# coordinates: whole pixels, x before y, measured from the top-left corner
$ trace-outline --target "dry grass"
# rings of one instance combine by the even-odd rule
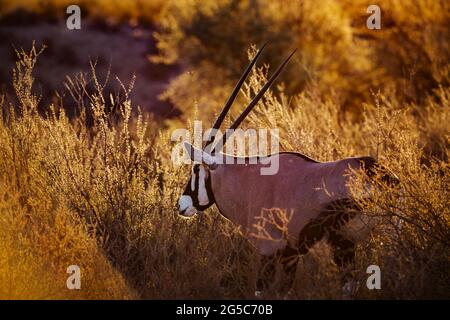
[[[9,240],[2,242],[3,257],[14,257],[3,262],[2,275],[8,275],[10,289],[1,295],[8,297],[57,297],[72,298],[71,292],[62,289],[67,265],[79,264],[84,272],[83,282],[86,286],[77,297],[97,297],[92,292],[105,290],[99,297],[120,298],[137,296],[147,298],[252,298],[259,259],[236,230],[213,210],[191,220],[180,219],[175,210],[175,204],[186,175],[186,169],[172,166],[168,147],[169,131],[159,130],[142,115],[131,120],[131,103],[128,99],[117,101],[117,112],[106,112],[103,85],[94,78],[98,93],[91,96],[89,108],[94,118],[93,127],[87,128],[85,115],[70,121],[61,108],[41,117],[36,110],[39,98],[32,91],[33,79],[32,72],[38,53],[34,48],[30,53],[21,51],[13,82],[19,102],[17,113],[12,105],[3,102],[3,118],[0,134],[2,159],[0,163],[2,181],[2,236]],[[377,105],[367,105],[364,123],[356,124],[340,119],[332,102],[325,102],[303,95],[297,97],[287,106],[284,95],[279,98],[269,93],[258,111],[249,119],[255,127],[281,127],[282,148],[301,151],[323,161],[358,154],[373,154],[377,151],[380,162],[398,174],[402,182],[402,203],[392,190],[384,188],[373,200],[364,204],[368,214],[383,216],[381,226],[399,219],[404,223],[398,232],[379,232],[359,248],[357,276],[364,277],[364,265],[376,262],[383,267],[383,291],[370,292],[361,287],[356,296],[392,298],[448,297],[449,171],[447,161],[428,157],[419,146],[426,144],[429,136],[448,122],[448,89],[442,89],[422,110],[426,125],[415,116],[417,105],[398,109],[385,97],[379,96]],[[312,253],[300,259],[294,298],[340,298],[339,272],[328,258],[326,245],[320,244]],[[264,79],[263,71],[254,73],[247,88],[247,94],[258,88]],[[448,144],[448,136],[439,136],[434,148]],[[279,298],[280,275],[270,296]],[[448,156],[446,147],[437,152]],[[130,88],[124,88],[125,98]],[[57,273],[61,280],[54,280]]]
[[[362,183],[357,179],[353,185],[355,196],[360,200],[364,215],[376,222],[374,233],[358,246],[354,276],[360,283],[353,294],[355,298],[373,299],[450,298],[450,213],[449,120],[450,94],[448,49],[437,36],[449,28],[445,21],[445,1],[439,1],[422,15],[416,14],[411,21],[400,14],[404,8],[392,9],[392,20],[409,22],[401,28],[388,29],[376,39],[358,38],[352,23],[362,14],[349,9],[351,4],[329,0],[322,11],[306,0],[300,11],[288,10],[275,1],[254,20],[255,9],[247,19],[241,19],[249,2],[219,1],[201,7],[194,1],[171,3],[160,28],[160,61],[183,63],[192,70],[174,81],[166,94],[192,121],[195,110],[202,110],[198,116],[211,121],[236,75],[247,61],[239,54],[252,43],[259,43],[267,28],[275,43],[267,61],[279,61],[275,51],[298,45],[302,54],[284,79],[288,85],[281,85],[268,93],[243,126],[280,129],[281,149],[298,151],[323,161],[358,155],[372,155],[400,177],[400,186],[395,189],[381,183],[370,200],[360,196]],[[185,119],[166,121],[163,125],[134,109],[130,96],[131,85],[122,85],[121,95],[112,95],[96,76],[94,67],[89,82],[96,89],[87,96],[80,117],[69,119],[62,105],[49,105],[45,115],[38,112],[40,97],[33,92],[33,68],[40,52],[36,48],[20,52],[12,81],[17,99],[1,98],[0,153],[0,298],[253,298],[260,259],[235,227],[219,215],[215,207],[189,220],[178,217],[176,202],[188,175],[187,167],[176,167],[171,161],[170,129],[186,123]],[[342,295],[339,270],[331,260],[328,246],[322,241],[300,259],[291,298],[341,299]],[[264,83],[269,65],[254,71],[243,91],[240,102],[247,102]],[[65,289],[66,267],[72,264],[80,265],[82,273],[82,290],[75,292]],[[369,290],[365,287],[366,267],[377,263],[382,269],[382,290]],[[267,298],[283,298],[281,289],[286,281],[281,268],[266,294]],[[231,31],[238,28],[233,24],[225,26],[230,5],[238,17],[229,23],[242,23],[242,39],[236,40]],[[415,62],[421,71],[412,78],[398,71]],[[434,24],[424,30],[407,27],[431,18]],[[410,46],[424,48],[417,60],[408,56]],[[373,55],[389,54],[392,59],[379,61]],[[284,32],[303,19],[298,31]],[[318,23],[330,16],[335,17],[331,25]],[[200,38],[204,27],[214,33]],[[216,33],[223,36],[219,44],[213,44]],[[368,50],[368,44],[375,44],[378,54]],[[405,90],[409,78],[415,83]],[[419,42],[428,34],[429,43]]]

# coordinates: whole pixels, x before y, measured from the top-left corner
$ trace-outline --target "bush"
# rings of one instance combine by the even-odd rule
[[[175,209],[177,200],[187,176],[185,168],[175,166],[170,159],[170,132],[138,112],[134,119],[131,115],[132,104],[128,97],[131,87],[123,85],[122,99],[107,93],[93,71],[92,80],[97,91],[89,96],[89,109],[93,116],[92,125],[87,127],[85,113],[72,120],[68,119],[61,106],[52,105],[47,115],[38,115],[37,108],[40,99],[33,92],[33,67],[40,52],[33,48],[30,52],[21,51],[13,78],[18,105],[2,101],[2,120],[0,126],[0,217],[1,252],[0,265],[2,275],[14,274],[0,292],[5,298],[98,298],[253,298],[260,259],[235,227],[221,217],[215,208],[190,220],[180,219]],[[423,105],[401,105],[394,96],[375,95],[372,102],[365,105],[364,120],[357,122],[342,115],[336,101],[325,99],[312,90],[290,98],[284,93],[268,92],[262,103],[248,119],[246,126],[279,128],[283,149],[299,151],[321,160],[332,160],[347,156],[375,155],[381,163],[399,176],[402,187],[395,190],[383,184],[371,200],[358,197],[367,216],[376,218],[377,227],[372,237],[358,246],[356,278],[361,281],[354,294],[354,298],[448,298],[449,234],[449,207],[448,125],[450,88],[441,85],[440,90],[426,99]],[[322,241],[306,256],[300,257],[292,298],[341,298],[340,272],[329,257],[328,246]],[[73,294],[64,288],[68,263],[82,266],[82,291]],[[382,290],[368,291],[365,287],[365,268],[371,264],[379,264],[383,271]],[[243,92],[243,101],[248,101],[265,81],[265,68],[260,68],[253,73]],[[281,269],[265,297],[283,298],[281,288],[286,280]],[[438,137],[431,154],[425,151],[431,137]],[[354,181],[354,195],[360,194],[360,181]],[[116,108],[106,108],[106,99]]]
[[[81,9],[83,18],[86,15],[99,21],[105,21],[110,24],[117,24],[123,22],[129,21],[134,23],[139,22],[146,24],[154,24],[159,19],[159,15],[164,5],[165,1],[157,0],[136,0],[132,1],[104,0],[81,0],[76,3]],[[28,23],[29,16],[35,14],[39,15],[37,20],[62,18],[66,17],[66,8],[74,3],[68,0],[3,0],[0,4],[0,19],[5,17],[10,21],[23,24]],[[16,18],[22,18],[23,22],[8,18],[10,15]]]
[[[163,97],[173,103],[188,116],[192,115],[192,105],[197,102],[202,115],[217,110],[217,98],[222,102],[248,62],[244,53],[251,43],[259,47],[266,41],[270,44],[262,60],[274,67],[294,48],[299,49],[293,62],[280,78],[285,83],[286,91],[290,95],[309,91],[313,86],[324,99],[333,98],[344,109],[360,115],[365,102],[371,99],[371,93],[380,90],[384,92],[394,91],[400,101],[421,103],[437,88],[439,83],[447,86],[450,54],[447,40],[450,31],[448,21],[449,4],[445,1],[386,1],[381,4],[382,16],[382,29],[373,31],[366,28],[367,10],[368,4],[364,1],[322,1],[319,7],[315,1],[262,1],[256,0],[238,1],[234,0],[206,1],[172,1],[165,7],[155,36],[158,41],[159,55],[153,58],[153,62],[182,64],[189,73],[176,78]],[[222,93],[217,92],[222,87]]]

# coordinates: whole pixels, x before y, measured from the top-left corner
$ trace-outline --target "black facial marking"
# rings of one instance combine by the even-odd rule
[[[195,177],[194,184],[194,191],[196,191],[196,198],[198,203],[199,184],[199,165],[195,165],[194,168],[194,179]]]
[[[198,200],[199,184],[199,178],[200,164],[196,164],[193,166],[192,173],[193,175],[189,181],[182,195],[187,195],[191,197],[194,206],[198,211],[203,211],[210,207],[215,201],[211,186],[211,175],[207,173],[207,178],[205,182],[205,186],[207,194],[209,201],[209,203],[205,205],[200,205]],[[192,191],[192,179],[194,179],[194,188]]]

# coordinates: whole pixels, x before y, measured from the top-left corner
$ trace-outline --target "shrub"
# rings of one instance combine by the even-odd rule
[[[172,102],[187,115],[191,116],[192,105],[197,102],[202,114],[210,114],[217,109],[217,100],[223,101],[247,63],[245,51],[251,43],[260,47],[266,40],[270,44],[261,60],[274,66],[295,47],[298,51],[293,62],[280,78],[285,83],[286,91],[289,95],[310,91],[313,86],[324,99],[332,98],[344,109],[360,115],[363,109],[363,103],[371,99],[371,93],[380,90],[384,92],[394,91],[401,102],[416,102],[420,104],[437,88],[438,84],[448,85],[448,63],[450,56],[447,39],[450,31],[448,22],[448,1],[386,1],[380,4],[382,12],[382,30],[367,30],[366,25],[368,3],[364,1],[322,1],[319,7],[315,1],[262,1],[256,0],[238,1],[234,0],[206,1],[171,1],[164,9],[155,37],[158,42],[159,54],[153,58],[153,62],[181,64],[189,74],[184,74],[172,81],[172,85],[162,97]]]
[[[8,288],[1,294],[6,297],[35,298],[24,291],[33,292],[45,282],[46,287],[38,297],[191,298],[253,298],[260,259],[236,227],[221,217],[214,208],[189,220],[179,218],[175,206],[187,176],[185,168],[176,166],[171,162],[170,131],[138,112],[132,117],[131,85],[122,84],[122,95],[115,96],[105,91],[106,86],[97,79],[94,68],[90,79],[97,90],[88,96],[88,109],[93,118],[90,126],[86,125],[86,111],[73,120],[68,119],[61,106],[52,105],[45,116],[37,112],[39,97],[34,94],[32,69],[40,52],[33,48],[30,52],[20,51],[13,81],[18,103],[2,101],[2,120],[0,126],[0,209],[1,213],[0,234],[5,240],[1,245],[0,268],[11,265],[16,272]],[[382,185],[370,201],[362,198],[361,204],[367,216],[376,216],[379,227],[371,238],[359,245],[355,275],[361,281],[354,294],[356,298],[420,298],[448,297],[449,173],[448,160],[448,87],[442,85],[439,91],[428,97],[423,104],[402,105],[395,96],[375,95],[374,102],[365,105],[364,119],[357,121],[339,112],[339,102],[322,96],[313,89],[290,98],[282,88],[269,92],[244,126],[279,128],[283,149],[299,151],[321,160],[334,160],[345,156],[374,155],[387,168],[395,172],[400,178],[401,186],[398,190]],[[340,272],[331,261],[327,245],[322,241],[306,256],[301,257],[291,298],[341,298]],[[69,263],[81,265],[86,274],[86,290],[72,296],[62,289],[66,275],[65,269]],[[372,292],[365,288],[365,268],[370,264],[379,264],[383,271],[382,291]],[[248,101],[266,80],[266,67],[255,70],[243,90],[243,102]],[[283,298],[281,288],[286,279],[281,269],[265,297]],[[424,153],[422,147],[437,135],[440,141],[433,145],[434,154]],[[361,191],[359,181],[354,181],[355,196]],[[391,229],[396,221],[401,221],[402,229]]]

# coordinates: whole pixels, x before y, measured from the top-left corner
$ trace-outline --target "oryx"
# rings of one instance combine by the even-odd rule
[[[210,148],[215,137],[214,130],[202,151],[185,142],[185,147],[192,161],[196,162],[193,166],[191,176],[179,200],[178,209],[182,216],[189,217],[215,204],[222,215],[241,227],[242,232],[249,235],[255,232],[255,225],[263,210],[277,208],[289,211],[292,215],[287,227],[287,237],[279,241],[248,237],[263,256],[279,255],[286,256],[306,253],[315,242],[325,237],[334,249],[334,260],[340,266],[350,263],[354,257],[355,242],[358,235],[354,232],[346,232],[349,222],[354,216],[356,205],[352,200],[349,183],[353,170],[364,169],[369,176],[373,175],[377,166],[376,161],[370,157],[358,157],[329,162],[319,162],[299,153],[283,152],[263,157],[239,159],[242,161],[223,161],[224,157],[233,157],[219,152],[230,135],[224,134],[219,142],[214,147]],[[250,63],[237,84],[212,128],[218,130],[242,85],[265,46],[263,46]],[[245,117],[258,102],[280,73],[295,51],[277,68],[272,76],[229,129],[235,130]],[[279,169],[275,175],[261,175],[261,168],[270,161],[272,157],[278,157]],[[275,239],[280,239],[280,229],[268,226],[268,234]]]

